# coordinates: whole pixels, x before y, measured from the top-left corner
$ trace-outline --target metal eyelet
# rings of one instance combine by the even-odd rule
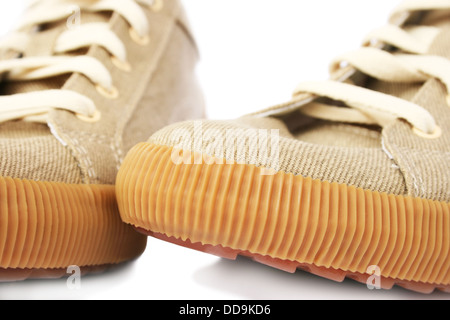
[[[450,94],[447,94],[446,99],[448,108],[449,106],[450,108]]]
[[[87,116],[79,114],[76,114],[77,118],[85,122],[89,123],[93,123],[98,122],[101,118],[101,112],[97,110],[96,110],[94,114],[91,116]]]
[[[96,86],[96,90],[103,96],[109,99],[117,99],[119,96],[119,92],[117,88],[113,87],[111,89],[105,88],[102,86],[98,84]]]
[[[442,136],[442,129],[438,126],[436,126],[436,128],[434,132],[430,134],[423,131],[415,127],[413,129],[414,134],[422,138],[429,139],[436,139]]]
[[[164,5],[164,1],[162,0],[153,0],[151,5],[150,7],[152,11],[157,12],[161,11],[163,9]]]
[[[143,37],[139,35],[137,31],[135,29],[131,27],[129,30],[130,37],[131,37],[134,42],[142,46],[145,46],[149,44],[150,42],[150,38],[148,35]]]
[[[115,66],[119,69],[125,72],[130,72],[132,68],[130,63],[126,61],[123,61],[118,58],[115,56],[111,56],[111,60],[114,65]]]

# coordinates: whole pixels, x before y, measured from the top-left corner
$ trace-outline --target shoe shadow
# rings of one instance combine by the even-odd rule
[[[0,300],[34,300],[38,299],[49,300],[77,300],[86,299],[86,297],[96,297],[101,298],[102,293],[110,290],[118,286],[127,280],[135,267],[135,262],[133,261],[114,266],[112,266],[101,272],[97,273],[89,273],[81,277],[81,285],[79,289],[71,289],[68,284],[69,280],[67,276],[59,279],[30,279],[25,281],[0,283]]]
[[[370,290],[364,285],[347,278],[342,284],[299,270],[294,274],[289,273],[260,264],[243,257],[238,257],[237,261],[233,261],[222,259],[211,265],[197,271],[193,276],[196,283],[206,287],[228,292],[243,299],[260,300],[278,300],[345,299],[356,299],[379,300],[384,299],[401,300],[406,299],[410,300],[423,299],[450,299],[449,295],[442,292],[437,291],[430,295],[425,295],[409,291],[399,287],[395,287],[391,290]]]

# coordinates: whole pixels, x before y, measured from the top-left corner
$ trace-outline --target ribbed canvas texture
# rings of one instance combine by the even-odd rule
[[[74,158],[68,149],[63,147],[60,142],[51,135],[47,126],[42,124],[27,123],[22,121],[10,122],[0,125],[0,175],[4,177],[13,177],[23,179],[72,183],[81,183],[81,178],[80,171]]]
[[[201,117],[204,113],[203,100],[196,82],[194,71],[198,58],[197,51],[188,28],[186,18],[178,0],[165,0],[163,10],[159,12],[145,9],[150,26],[151,43],[146,46],[137,45],[130,37],[128,24],[118,13],[81,13],[81,23],[100,22],[109,22],[111,28],[124,44],[127,50],[127,57],[132,66],[132,72],[124,72],[112,64],[109,53],[96,45],[82,50],[84,54],[95,57],[108,68],[120,93],[119,98],[114,100],[107,99],[98,93],[94,85],[86,78],[78,74],[67,75],[44,80],[1,84],[0,94],[11,94],[39,90],[62,88],[79,92],[92,99],[103,115],[98,123],[87,123],[80,120],[72,113],[60,110],[51,111],[49,123],[52,131],[45,125],[29,123],[18,121],[0,124],[0,173],[4,176],[45,181],[54,181],[72,183],[114,184],[118,169],[128,150],[137,143],[145,140],[157,130],[173,122]],[[56,39],[67,27],[64,21],[40,32],[31,40],[25,56],[46,55],[51,54]]]
[[[406,188],[402,174],[393,164],[381,148],[340,147],[309,143],[296,139],[293,135],[289,134],[284,124],[281,120],[265,118],[253,118],[248,117],[230,121],[203,121],[202,126],[202,132],[196,130],[193,122],[185,122],[181,124],[170,126],[161,130],[150,139],[151,143],[169,146],[206,154],[220,158],[226,158],[231,161],[253,164],[259,167],[264,167],[282,171],[296,175],[301,175],[317,179],[347,184],[371,190],[375,190],[395,194],[406,194]],[[260,156],[255,148],[245,140],[246,132],[253,132],[253,129],[279,129],[281,134],[279,148],[279,167],[273,165],[269,159]],[[226,152],[220,152],[219,148],[210,147],[214,145],[212,136],[220,136],[224,138],[227,134],[227,130],[241,130],[244,134],[236,140],[234,145],[235,151],[232,157],[226,157]],[[194,140],[178,140],[177,130],[185,130]],[[270,142],[263,142],[270,146]]]
[[[188,122],[163,129],[151,138],[150,142],[189,150],[221,158],[227,154],[212,148],[213,135],[225,136],[227,130],[269,129],[279,129],[281,136],[279,146],[279,165],[275,168],[269,159],[261,159],[255,147],[245,143],[246,137],[242,134],[233,147],[237,152],[229,159],[317,179],[341,183],[370,190],[399,195],[407,195],[441,201],[450,201],[450,107],[446,101],[447,91],[438,80],[430,80],[423,85],[391,83],[365,79],[366,87],[409,100],[425,108],[433,115],[443,132],[442,138],[430,140],[415,135],[410,125],[400,119],[382,130],[375,128],[362,128],[358,126],[314,121],[298,112],[295,106],[295,101],[269,108],[259,113],[232,121],[211,121],[203,122],[201,134],[194,129],[194,124]],[[428,19],[429,23],[443,30],[435,40],[430,50],[430,54],[450,58],[450,27],[447,15],[438,19]],[[194,138],[190,143],[188,139],[182,143],[173,137],[178,130],[183,130]],[[240,159],[235,156],[246,154]]]
[[[93,56],[106,64],[114,79],[121,79],[114,84],[120,92],[119,99],[109,100],[101,96],[90,82],[82,76],[75,74],[66,82],[64,88],[83,93],[94,101],[102,114],[102,120],[98,123],[92,124],[79,121],[73,114],[56,110],[52,112],[50,121],[57,135],[69,145],[78,160],[83,174],[83,181],[87,183],[114,184],[117,172],[129,148],[179,117],[186,119],[198,117],[204,113],[204,106],[197,88],[192,86],[185,90],[178,89],[186,82],[185,77],[192,77],[191,81],[195,81],[192,69],[198,58],[193,55],[194,45],[184,23],[185,17],[178,0],[164,1],[164,9],[160,12],[147,11],[149,24],[151,43],[147,46],[139,46],[130,37],[128,24],[119,14],[113,14],[110,23],[112,29],[128,48],[128,59],[132,66],[132,72],[126,73],[118,69],[112,64],[108,53],[101,48],[92,47],[87,54]],[[161,98],[162,94],[179,95],[175,100]],[[153,92],[159,96],[149,100],[148,92]],[[155,114],[163,109],[165,114],[158,118]],[[179,75],[189,69],[189,75]],[[162,70],[167,74],[160,77]],[[182,105],[175,103],[183,101]],[[174,87],[174,92],[170,91]]]
[[[201,94],[200,88],[195,76],[195,68],[198,54],[194,47],[190,45],[185,33],[181,28],[177,27],[173,32],[172,38],[168,45],[167,49],[147,89],[144,93],[124,132],[123,148],[125,153],[136,145],[136,141],[143,142],[147,140],[150,135],[165,125],[190,119],[196,119],[203,118],[205,114],[203,107],[203,98]],[[151,111],[149,111],[149,106],[152,106]],[[151,128],[151,134],[147,128]]]
[[[398,122],[386,129],[384,133],[386,143],[403,172],[409,193],[414,196],[444,201],[450,201],[450,132],[448,124],[450,123],[450,107],[446,100],[447,93],[445,87],[438,80],[430,80],[419,90],[413,99],[413,102],[425,108],[432,114],[443,133],[439,139],[425,139],[412,134],[410,126],[402,122]],[[436,39],[430,51],[431,54],[443,56],[450,60],[450,46],[448,40],[450,36],[450,27],[447,22],[441,33]]]

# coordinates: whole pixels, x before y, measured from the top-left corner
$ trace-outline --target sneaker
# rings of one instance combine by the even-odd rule
[[[116,188],[122,219],[146,234],[187,247],[233,259],[238,255],[248,256],[259,262],[293,273],[299,268],[340,282],[348,277],[375,287],[388,289],[396,284],[411,290],[428,293],[436,289],[450,291],[450,101],[450,48],[447,41],[450,36],[450,3],[423,1],[405,1],[394,13],[389,25],[369,34],[362,48],[339,57],[332,64],[331,81],[301,83],[291,101],[233,121],[185,122],[167,127],[130,151],[119,173]]]
[[[197,52],[179,0],[161,0],[81,1],[34,1],[28,8],[16,31],[5,38],[0,45],[0,69],[2,74],[0,106],[0,281],[6,281],[45,277],[56,278],[65,275],[68,267],[77,266],[83,271],[94,271],[138,257],[146,247],[146,238],[121,221],[115,197],[115,179],[124,156],[131,147],[164,126],[174,122],[197,118],[203,115],[202,99],[194,77]]]

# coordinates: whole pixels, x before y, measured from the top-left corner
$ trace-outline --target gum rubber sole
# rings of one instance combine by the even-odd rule
[[[16,281],[31,278],[59,278],[65,275],[69,266],[79,266],[83,272],[98,272],[105,269],[110,265],[118,264],[135,258],[143,252],[146,246],[146,238],[121,221],[116,202],[114,186],[88,185],[72,185],[60,183],[40,182],[0,177],[0,281]]]
[[[436,289],[450,292],[450,203],[383,194],[336,183],[330,183],[279,172],[270,176],[260,174],[263,169],[251,165],[233,164],[223,164],[217,159],[206,157],[202,164],[176,164],[171,160],[173,153],[179,155],[179,151],[168,147],[142,143],[131,150],[119,173],[116,185],[118,203],[123,221],[160,238],[202,251],[212,251],[220,256],[235,258],[237,254],[249,256],[261,262],[289,271],[302,268],[325,277],[340,281],[347,276],[363,282],[370,276],[368,267],[377,266],[381,273],[385,289],[397,284],[415,291],[429,293]],[[196,163],[203,155],[193,154],[184,158],[184,163]]]
[[[193,243],[189,240],[184,241],[173,237],[169,237],[163,234],[156,233],[139,228],[136,229],[144,235],[153,237],[160,240],[172,243],[179,246],[213,255],[230,260],[236,260],[238,256],[249,258],[259,263],[290,273],[294,273],[299,269],[324,278],[337,282],[342,282],[347,278],[351,279],[366,285],[380,285],[380,288],[387,290],[392,289],[394,285],[397,285],[411,291],[426,294],[432,294],[436,289],[450,294],[450,286],[439,286],[408,281],[397,280],[380,276],[379,282],[375,284],[375,279],[368,274],[363,274],[355,272],[345,272],[341,270],[337,270],[330,268],[318,267],[314,265],[273,258],[252,253],[248,251],[235,250],[218,246],[204,245],[200,243]]]

